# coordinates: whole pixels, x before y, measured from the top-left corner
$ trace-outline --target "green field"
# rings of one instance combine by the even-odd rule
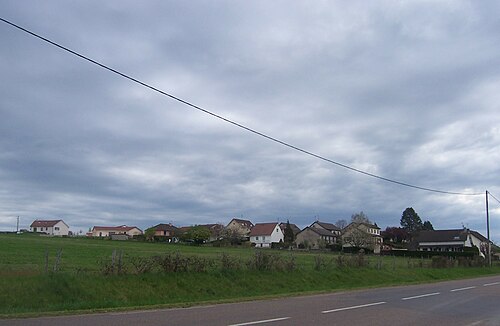
[[[53,238],[27,234],[23,235],[0,235],[0,316],[26,316],[35,314],[68,313],[86,311],[104,311],[114,309],[127,309],[190,305],[199,303],[222,302],[360,288],[419,283],[495,274],[500,274],[500,266],[488,267],[457,267],[457,263],[450,262],[456,267],[443,268],[432,268],[430,260],[372,256],[342,255],[332,253],[302,252],[283,250],[257,250],[249,248],[221,248],[79,238]],[[158,265],[150,265],[154,256],[171,259],[169,266],[184,266],[182,262],[189,262],[187,271],[181,269],[167,272]],[[119,271],[117,257],[110,273],[113,252],[123,253]],[[54,269],[57,252],[62,249],[62,255],[56,273]],[[181,263],[172,263],[177,258]]]

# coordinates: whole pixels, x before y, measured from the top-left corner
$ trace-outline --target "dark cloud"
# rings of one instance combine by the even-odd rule
[[[98,3],[89,1],[76,4],[63,1],[37,2],[5,1],[0,5],[2,16],[157,87],[245,125],[328,158],[374,174],[425,187],[462,192],[500,192],[495,182],[499,175],[500,131],[498,127],[499,41],[496,2],[462,3],[381,2],[374,5],[359,3],[260,2],[246,3],[224,2],[118,2]],[[286,220],[305,226],[317,218],[333,222],[362,210],[381,226],[398,225],[402,211],[409,205],[438,228],[457,228],[463,224],[485,232],[484,196],[470,197],[434,194],[386,183],[304,155],[227,124],[103,70],[18,31],[0,23],[0,69],[3,81],[0,95],[0,229],[12,229],[19,214],[25,226],[36,217],[63,217],[76,232],[95,225],[135,224],[143,228],[164,221],[179,225],[228,221],[236,215],[257,221]],[[493,239],[500,239],[497,217],[500,205],[491,204]]]

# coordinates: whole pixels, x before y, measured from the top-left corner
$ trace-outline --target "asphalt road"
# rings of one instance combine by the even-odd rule
[[[394,287],[279,299],[186,308],[69,316],[0,320],[0,325],[27,325],[48,326],[69,325],[73,326],[88,325],[96,326],[103,325],[208,325],[227,326],[264,325],[280,326],[285,325],[368,325],[372,326],[383,325],[485,325],[500,326],[500,275],[466,280],[442,282],[433,284]]]

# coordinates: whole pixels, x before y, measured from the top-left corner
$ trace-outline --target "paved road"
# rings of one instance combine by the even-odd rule
[[[415,286],[405,286],[281,299],[176,309],[168,309],[114,313],[11,320],[0,320],[0,325],[27,325],[48,326],[69,325],[73,326],[88,325],[96,326],[103,325],[213,325],[222,326],[269,325],[273,326],[294,325],[368,325],[372,326],[383,325],[466,325],[470,326],[483,325],[500,326],[500,276],[488,277]]]

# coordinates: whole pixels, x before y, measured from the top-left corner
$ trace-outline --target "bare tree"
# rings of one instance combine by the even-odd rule
[[[340,219],[336,221],[335,224],[338,228],[343,229],[348,225],[348,222],[344,219]]]
[[[362,211],[361,212],[353,214],[351,217],[351,222],[360,223],[366,223],[371,224],[371,222],[366,214]]]

